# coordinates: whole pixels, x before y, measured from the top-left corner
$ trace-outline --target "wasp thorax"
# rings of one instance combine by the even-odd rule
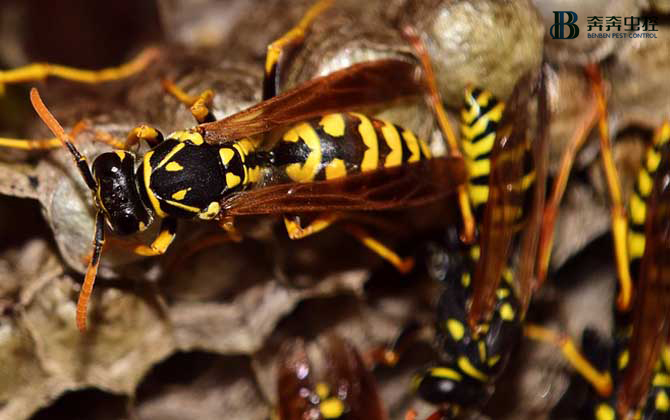
[[[118,151],[100,154],[93,163],[93,175],[97,183],[96,199],[104,214],[111,229],[118,234],[127,235],[144,230],[151,223],[151,216],[143,204],[136,186],[134,169],[135,163],[135,156],[131,153]]]

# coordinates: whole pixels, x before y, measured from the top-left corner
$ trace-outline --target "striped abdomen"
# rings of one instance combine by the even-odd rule
[[[629,221],[628,244],[629,263],[631,275],[635,279],[639,271],[639,264],[645,249],[645,224],[647,209],[647,202],[652,190],[654,178],[664,151],[667,153],[668,149],[667,145],[670,143],[670,124],[666,122],[659,130],[655,137],[653,145],[648,148],[644,164],[639,171],[629,203]]]
[[[430,158],[431,154],[426,142],[417,138],[412,132],[388,122],[356,113],[336,113],[313,119],[294,125],[282,135],[278,143],[270,150],[274,182],[308,182],[334,179],[352,174],[397,166]]]

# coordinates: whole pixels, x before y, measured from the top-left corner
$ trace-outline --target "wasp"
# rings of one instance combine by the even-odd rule
[[[573,367],[589,384],[589,392],[580,412],[581,418],[596,419],[657,419],[670,417],[670,254],[670,122],[666,121],[655,131],[653,143],[649,146],[625,212],[621,214],[624,231],[625,248],[614,248],[618,276],[623,265],[630,280],[619,278],[614,309],[614,324],[611,340],[605,340],[590,328],[583,331],[581,354],[569,339],[555,332],[534,328],[529,329],[529,335],[560,345]],[[588,69],[593,84],[601,142],[609,154],[609,133],[607,125],[607,107],[600,71],[595,65]],[[615,212],[620,202],[613,198]]]
[[[354,419],[387,420],[388,416],[378,393],[375,378],[368,369],[361,355],[351,343],[335,335],[328,335],[327,340],[327,350],[325,356],[327,368],[322,380],[317,380],[313,367],[307,355],[304,342],[300,340],[284,344],[279,353],[277,388],[279,397],[278,416],[280,420],[320,419],[327,420]]]
[[[295,240],[324,229],[342,217],[345,212],[395,209],[423,204],[445,198],[464,184],[467,176],[463,159],[451,156],[434,157],[426,143],[411,132],[393,124],[358,113],[344,111],[423,92],[423,84],[417,76],[417,64],[398,60],[383,60],[361,63],[312,80],[283,93],[267,88],[281,71],[287,46],[296,46],[304,37],[311,21],[332,2],[321,0],[314,5],[296,27],[268,47],[264,101],[234,115],[215,122],[208,107],[214,92],[206,91],[194,99],[169,82],[167,90],[189,105],[199,125],[164,136],[155,128],[144,125],[131,130],[124,148],[99,155],[91,166],[44,104],[35,88],[29,95],[36,112],[57,138],[46,143],[43,147],[53,147],[55,141],[70,152],[85,183],[91,191],[97,209],[93,247],[77,306],[77,327],[85,331],[87,306],[96,276],[105,239],[105,224],[115,234],[128,235],[143,231],[156,220],[161,221],[160,232],[151,244],[133,246],[133,252],[147,256],[163,254],[174,240],[178,219],[215,220],[232,236],[237,236],[233,222],[236,217],[248,215],[283,215],[288,235]],[[409,271],[412,259],[403,259],[355,225],[347,230],[402,271]],[[48,73],[53,67],[40,67],[37,73],[29,68],[6,72],[3,82],[42,78],[47,73],[75,80],[83,80],[77,69]],[[105,81],[127,77],[129,65],[105,71]],[[146,141],[152,148],[142,156],[137,156],[126,149],[140,141]],[[0,143],[11,148],[26,144],[16,140],[8,140]],[[309,225],[302,226],[301,215],[312,215]],[[39,144],[29,143],[30,148],[40,148]]]

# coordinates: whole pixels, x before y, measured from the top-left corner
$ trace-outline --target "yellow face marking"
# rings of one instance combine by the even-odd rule
[[[476,368],[472,365],[466,356],[459,357],[457,362],[460,369],[464,372],[469,376],[482,382],[488,382],[488,376]]]
[[[613,408],[607,404],[603,403],[598,405],[595,411],[595,416],[596,420],[615,420],[615,412]]]
[[[191,190],[190,186],[189,188],[180,190],[171,195],[174,200],[180,201],[183,200],[188,192],[189,191]]]
[[[330,388],[326,383],[320,382],[315,386],[315,391],[319,398],[323,400],[323,399],[327,398],[330,393]]]
[[[319,123],[323,128],[324,132],[331,136],[336,137],[342,137],[345,132],[345,122],[343,116],[339,113],[334,114],[330,114],[323,117]]]
[[[399,134],[395,126],[388,122],[384,121],[384,124],[381,129],[382,135],[387,145],[391,151],[390,151],[385,160],[384,167],[392,167],[402,165],[402,146]]]
[[[242,181],[240,177],[231,172],[226,172],[226,183],[227,187],[232,189],[233,188],[239,185]]]
[[[446,325],[447,329],[454,340],[459,341],[464,337],[465,332],[465,328],[463,324],[459,321],[455,319],[451,318],[446,321]]]
[[[171,134],[168,138],[172,138],[182,142],[190,141],[192,143],[197,146],[202,145],[204,141],[201,134],[197,132],[193,131],[185,130],[181,130],[183,131],[178,131]]]
[[[629,354],[628,350],[624,350],[618,357],[617,366],[619,370],[623,370],[628,365],[629,359]]]
[[[364,172],[377,169],[379,164],[379,148],[377,135],[371,122],[366,116],[356,113],[352,113],[352,115],[359,119],[360,123],[358,129],[361,138],[367,149],[364,154],[361,164],[361,171]]]
[[[664,412],[668,412],[670,409],[670,400],[667,394],[664,390],[660,390],[657,394],[656,396],[655,403],[655,408],[659,411]]]
[[[345,410],[345,407],[342,401],[338,399],[333,397],[334,398],[329,398],[321,402],[320,407],[320,411],[322,415],[325,419],[336,419],[342,416]]]
[[[325,175],[328,180],[342,177],[347,174],[345,163],[342,159],[333,159],[325,168]]]
[[[205,211],[199,213],[198,217],[203,220],[211,220],[213,219],[219,214],[220,210],[220,204],[217,202],[211,202]]]
[[[170,162],[165,166],[165,170],[168,171],[172,172],[176,172],[180,171],[184,169],[182,165],[177,162],[173,161],[171,162]]]
[[[115,150],[114,152],[120,159],[122,162],[125,159],[126,155],[126,153],[124,151],[120,150]]]
[[[163,218],[168,215],[160,208],[160,202],[151,188],[150,182],[152,171],[150,160],[154,152],[150,151],[144,155],[143,164],[144,164],[143,171],[144,184],[146,192],[153,209],[157,216]]]
[[[448,368],[440,367],[435,367],[430,369],[430,374],[435,377],[456,380],[454,381],[458,381],[462,380],[462,376],[456,371]]]
[[[420,151],[418,141],[412,132],[406,130],[402,132],[402,136],[411,154],[408,160],[409,163],[415,162],[420,159]]]
[[[286,173],[294,182],[309,182],[313,180],[320,168],[322,156],[321,143],[316,132],[310,124],[306,123],[302,123],[289,130],[283,137],[284,141],[296,142],[301,138],[309,148],[311,152],[303,164],[297,163],[287,165],[286,169]]]
[[[165,202],[175,207],[194,213],[198,213],[200,210],[199,208],[192,206],[186,205],[177,201],[171,200],[165,200]]]
[[[630,217],[632,222],[641,225],[645,223],[646,215],[646,206],[644,202],[641,197],[637,193],[633,193],[630,198],[629,203]]]
[[[157,166],[157,169],[161,168],[167,164],[176,154],[186,146],[184,143],[181,143],[177,145],[169,152],[166,155]]]
[[[507,321],[511,321],[513,320],[515,316],[515,312],[510,303],[504,303],[500,308],[500,315],[503,320]]]
[[[228,148],[221,148],[220,150],[219,148],[219,153],[221,160],[225,167],[226,166],[227,166],[231,160],[235,155],[235,153],[232,149]]]

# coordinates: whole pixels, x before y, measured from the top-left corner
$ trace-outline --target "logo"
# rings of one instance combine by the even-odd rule
[[[571,11],[554,11],[555,19],[555,24],[550,27],[550,34],[553,39],[575,39],[579,34],[579,27],[575,23],[577,22],[578,18],[576,13]],[[566,37],[565,32],[565,26],[569,27],[569,33]],[[566,22],[565,19],[569,19]]]

